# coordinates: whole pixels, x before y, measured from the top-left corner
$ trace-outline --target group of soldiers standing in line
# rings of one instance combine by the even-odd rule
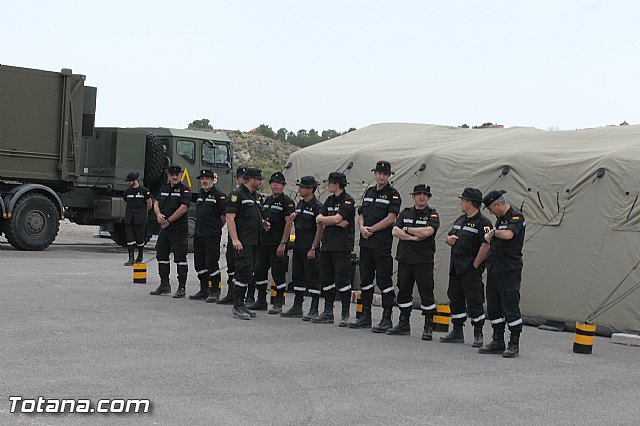
[[[287,181],[282,173],[276,172],[269,179],[271,194],[263,200],[257,191],[264,181],[260,168],[239,168],[236,174],[237,188],[227,196],[215,187],[215,173],[203,169],[198,177],[202,187],[196,201],[196,227],[194,241],[194,261],[201,289],[188,298],[221,304],[233,304],[232,316],[244,320],[254,318],[257,310],[319,324],[334,324],[334,301],[338,295],[342,304],[338,327],[362,328],[389,335],[411,335],[410,316],[413,309],[413,287],[417,285],[424,322],[422,340],[433,341],[433,318],[437,311],[434,295],[434,257],[436,249],[436,234],[440,226],[439,213],[428,205],[432,195],[429,185],[417,184],[411,193],[414,206],[402,209],[400,193],[388,183],[393,172],[389,161],[378,161],[372,172],[377,183],[366,190],[360,207],[346,191],[347,179],[343,173],[331,172],[327,180],[327,189],[331,194],[323,204],[315,197],[319,182],[312,176],[304,176],[297,183],[300,199],[297,204],[283,192]],[[465,188],[460,198],[461,214],[448,232],[446,242],[451,248],[448,296],[450,300],[452,331],[439,339],[445,343],[464,343],[463,327],[468,316],[474,328],[473,346],[481,353],[500,354],[511,359],[519,355],[519,339],[523,324],[519,308],[525,220],[522,214],[507,203],[502,190],[485,194],[474,188]],[[168,170],[169,182],[162,187],[153,207],[161,229],[156,246],[160,285],[151,295],[169,294],[169,253],[173,252],[178,274],[178,288],[173,297],[184,298],[187,275],[187,211],[191,198],[190,189],[180,181],[181,166],[171,165]],[[135,231],[138,216],[128,213],[130,209],[143,208],[139,193],[148,201],[148,192],[137,183],[137,176],[129,174],[131,193],[125,193],[128,217],[134,218],[135,225],[127,221],[129,263],[133,261],[133,249],[141,244]],[[362,311],[354,321],[350,321],[352,253],[354,249],[356,224],[360,233],[359,267]],[[283,311],[286,282],[286,251],[293,226],[295,230],[292,264],[294,302],[289,310]],[[221,299],[220,241],[225,223],[228,229],[227,255],[228,294]],[[373,327],[371,311],[375,281],[381,293],[383,313],[379,323]],[[397,298],[393,288],[392,238],[397,238]],[[482,329],[487,316],[494,330],[491,342],[484,346]],[[270,310],[267,301],[269,269],[275,286]],[[481,203],[497,219],[494,226],[480,211]],[[395,302],[400,310],[399,321],[393,326],[392,313]],[[484,311],[485,293],[482,276],[486,266],[487,272],[486,298],[487,315]],[[306,293],[312,301],[308,312],[304,315],[303,304]],[[510,331],[508,346],[504,337],[506,325]],[[320,295],[324,295],[324,308],[319,312]]]

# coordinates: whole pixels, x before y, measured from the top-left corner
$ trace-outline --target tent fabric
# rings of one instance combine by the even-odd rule
[[[450,252],[444,237],[460,212],[458,197],[466,186],[477,187],[485,193],[491,189],[505,189],[508,203],[522,209],[527,221],[521,294],[521,308],[523,315],[557,321],[582,321],[593,312],[640,259],[640,126],[623,126],[571,131],[549,131],[520,127],[501,129],[471,129],[423,124],[384,123],[373,125],[297,151],[290,156],[290,167],[284,171],[288,182],[293,182],[305,175],[312,175],[321,182],[333,171],[345,172],[350,183],[347,190],[359,203],[367,187],[376,183],[371,170],[379,159],[389,160],[395,173],[391,182],[401,193],[404,208],[412,205],[410,193],[416,183],[431,185],[433,196],[429,204],[441,214],[441,227],[438,233],[435,266],[436,296],[438,303],[446,303]],[[621,330],[640,331],[640,290],[594,320],[598,325]],[[640,282],[640,267],[623,284],[618,294]],[[328,196],[325,183],[319,187],[319,197],[322,201]],[[496,219],[484,209],[484,213],[492,222]],[[600,168],[605,174],[598,178]]]

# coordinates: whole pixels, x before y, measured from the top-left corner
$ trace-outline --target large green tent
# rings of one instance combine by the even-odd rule
[[[476,129],[420,124],[383,123],[366,127],[293,153],[285,170],[290,190],[294,190],[292,183],[304,175],[312,175],[323,181],[331,171],[344,171],[350,183],[346,190],[359,201],[368,185],[375,184],[371,170],[379,159],[391,161],[395,173],[391,181],[403,196],[403,208],[413,205],[409,194],[416,183],[425,183],[431,186],[433,195],[430,205],[439,211],[442,224],[438,233],[435,272],[437,302],[446,303],[450,251],[443,238],[460,212],[458,197],[466,186],[477,187],[486,193],[489,189],[505,189],[508,203],[523,210],[527,225],[521,298],[523,315],[555,321],[583,321],[601,304],[640,259],[640,126],[621,126],[571,131],[545,131],[532,128]],[[630,295],[596,319],[598,325],[623,330],[640,330],[640,290]],[[616,293],[621,294],[640,281],[640,267],[629,276]],[[328,195],[324,184],[319,190],[322,201]]]

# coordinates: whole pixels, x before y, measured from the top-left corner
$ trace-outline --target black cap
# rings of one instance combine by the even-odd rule
[[[379,172],[388,174],[392,174],[396,173],[392,171],[390,162],[383,160],[376,162],[376,167],[370,171],[375,172]]]
[[[423,184],[419,184],[415,186],[414,185],[413,192],[412,191],[410,195],[414,195],[419,193],[423,193],[429,195],[427,196],[432,196],[430,186]]]
[[[217,176],[216,175],[212,170],[206,169],[202,169],[204,170],[201,170],[199,175],[197,178],[199,179],[203,177],[209,177],[213,178]]]
[[[344,185],[348,185],[347,179],[345,174],[340,172],[332,172],[329,174],[328,181],[331,183],[338,183]]]
[[[276,172],[272,174],[270,178],[269,183],[274,182],[285,184],[286,184],[285,176],[280,172]]]
[[[319,182],[316,181],[315,177],[311,176],[302,176],[297,185],[304,188],[315,188],[319,186]]]
[[[240,167],[236,169],[235,177],[243,177],[246,171],[246,167]]]
[[[168,168],[168,173],[181,173],[182,171],[181,166],[176,164],[171,164]]]
[[[262,172],[262,170],[257,168],[252,168],[250,167],[246,169],[243,177],[246,179],[252,178],[263,179]]]
[[[487,208],[504,194],[507,192],[503,190],[491,190],[481,201],[485,204],[485,208]]]
[[[467,187],[468,188],[465,188],[462,194],[459,198],[468,200],[473,201],[481,202],[483,198],[482,197],[482,193],[479,189]]]
[[[137,180],[139,177],[139,173],[136,171],[132,171],[127,174],[125,181],[129,182]]]

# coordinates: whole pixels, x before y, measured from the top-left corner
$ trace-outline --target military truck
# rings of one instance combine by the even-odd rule
[[[4,232],[11,245],[22,250],[43,250],[53,242],[59,230],[59,221],[65,218],[82,225],[105,225],[116,243],[125,246],[123,192],[128,186],[124,178],[130,170],[140,171],[143,185],[149,188],[154,197],[166,179],[166,168],[170,162],[179,164],[184,168],[183,178],[196,194],[199,187],[196,177],[202,167],[210,168],[218,173],[218,186],[224,191],[230,191],[233,184],[232,143],[226,134],[162,128],[94,128],[97,88],[84,85],[85,75],[74,74],[70,69],[53,72],[0,65],[0,214],[0,233]],[[151,216],[147,232],[148,236],[158,231],[157,223]],[[192,236],[195,222],[190,212],[190,231]]]

